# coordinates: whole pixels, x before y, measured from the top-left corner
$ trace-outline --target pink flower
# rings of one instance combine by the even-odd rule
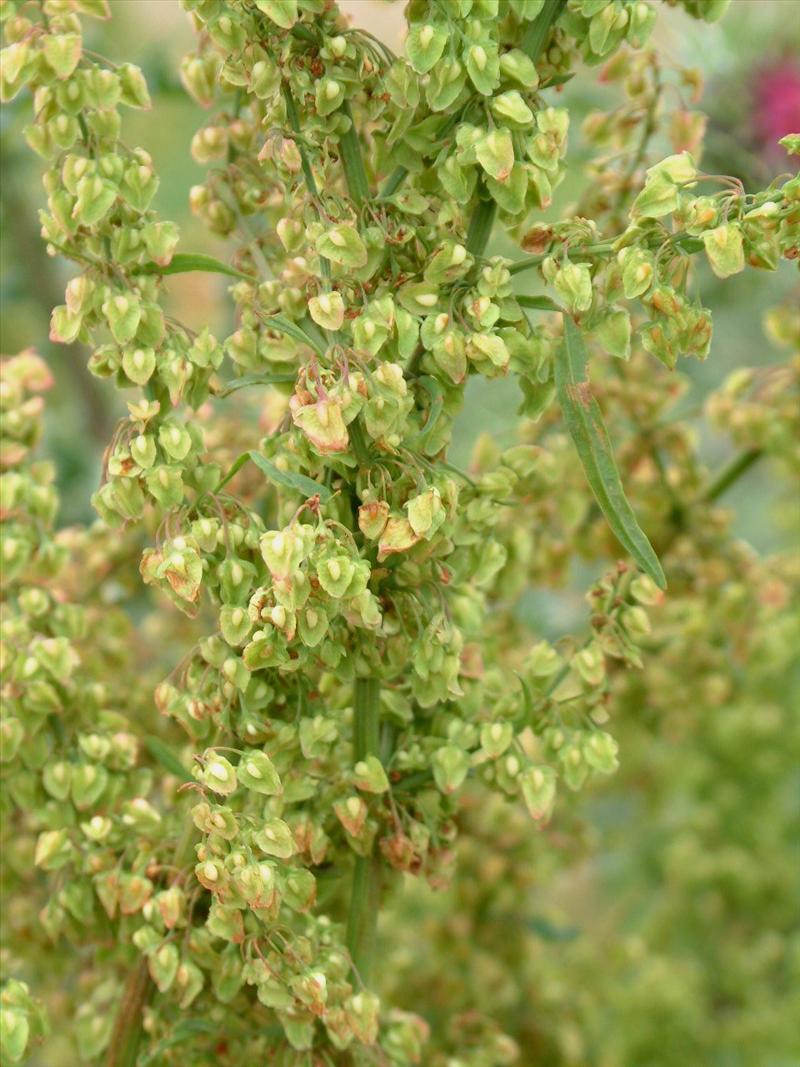
[[[800,67],[794,60],[786,58],[768,69],[764,69],[757,75],[755,84],[754,123],[757,138],[768,151],[775,151],[776,144],[783,136],[800,131]]]

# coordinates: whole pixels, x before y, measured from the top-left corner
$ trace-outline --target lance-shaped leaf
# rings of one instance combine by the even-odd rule
[[[154,262],[147,263],[138,268],[138,273],[163,275],[194,272],[218,273],[250,281],[255,280],[250,276],[234,268],[211,256],[202,254],[179,253],[174,255],[168,264],[164,265]]]
[[[652,578],[661,589],[666,588],[666,580],[658,558],[644,533],[639,526],[623,489],[599,406],[592,394],[586,375],[586,353],[581,333],[572,318],[564,316],[564,341],[555,354],[555,386],[564,418],[593,493],[614,534],[642,570]]]
[[[324,485],[306,476],[294,471],[284,471],[271,461],[257,452],[250,450],[240,455],[232,465],[223,479],[216,488],[217,492],[223,488],[248,461],[254,463],[267,477],[271,481],[299,493],[307,499],[318,495],[322,503],[327,502],[332,496],[330,489]]]
[[[324,348],[307,332],[302,327],[281,315],[274,315],[264,319],[264,323],[270,328],[293,338],[301,343],[309,346],[314,349],[318,355],[324,355]]]
[[[225,397],[241,389],[256,386],[295,383],[296,375],[290,372],[285,373],[263,374],[248,375],[238,379],[234,379],[228,382],[215,394],[220,397]]]

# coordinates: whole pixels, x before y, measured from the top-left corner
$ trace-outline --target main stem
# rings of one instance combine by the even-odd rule
[[[366,987],[370,985],[374,963],[380,891],[380,861],[374,846],[369,855],[357,857],[354,869],[347,925],[347,944],[354,971]],[[380,722],[380,686],[376,678],[356,678],[354,693],[354,763],[371,755],[380,758],[379,730]]]
[[[135,1067],[142,1038],[144,1009],[156,988],[150,976],[147,960],[142,957],[134,966],[127,979],[117,1011],[111,1038],[104,1061],[104,1067]],[[180,872],[193,855],[197,832],[192,821],[187,817],[183,832],[177,846],[172,865],[177,871],[173,882],[180,877]]]
[[[468,252],[477,257],[482,256],[490,238],[496,214],[496,202],[492,199],[480,199],[469,225],[465,246]]]

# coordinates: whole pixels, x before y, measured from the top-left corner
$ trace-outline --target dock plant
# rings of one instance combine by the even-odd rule
[[[530,889],[582,850],[576,805],[628,759],[668,748],[653,774],[658,798],[695,758],[694,788],[713,776],[698,753],[739,731],[759,751],[778,733],[748,734],[746,701],[727,689],[725,655],[712,653],[737,618],[743,644],[780,672],[795,631],[778,620],[799,577],[787,561],[756,562],[733,537],[718,499],[756,462],[797,470],[797,365],[789,359],[776,378],[741,369],[707,405],[739,449],[728,468],[706,471],[681,408],[683,362],[710,356],[713,326],[698,278],[774,269],[800,254],[800,177],[783,175],[762,191],[703,171],[699,73],[674,69],[651,42],[665,5],[710,23],[724,14],[726,0],[409,0],[402,55],[346,19],[331,0],[182,0],[197,36],[179,76],[199,111],[190,153],[206,177],[186,192],[193,212],[229,250],[223,259],[195,252],[154,206],[160,181],[150,154],[125,136],[125,113],[152,107],[134,42],[113,63],[84,43],[116,6],[103,0],[2,0],[2,99],[31,109],[24,140],[40,159],[46,199],[39,220],[47,252],[72,267],[63,302],[52,310],[51,340],[86,347],[89,371],[120,389],[127,410],[107,446],[90,529],[59,528],[53,465],[37,451],[51,371],[32,350],[2,363],[2,777],[7,911],[0,1060],[144,1067],[390,1065],[661,1064],[630,1029],[608,1037],[609,1058],[572,1058],[557,1012],[598,1042],[599,1022],[558,989],[533,1020],[494,996],[506,985],[537,989],[526,945]],[[502,445],[483,434],[464,470],[447,457],[466,391],[478,379],[513,379],[520,388]],[[229,299],[230,333],[214,336],[200,302],[182,322],[169,299],[172,276],[216,274]],[[526,590],[556,590],[585,575],[583,620],[563,636],[517,609]],[[576,78],[614,104],[572,125],[567,83]],[[501,899],[512,918],[494,949],[483,944],[479,920]],[[797,313],[788,305],[771,313],[772,335],[797,346]],[[591,179],[571,205],[558,191],[562,179],[583,167]],[[694,702],[720,716],[696,738],[684,720]],[[585,961],[570,948],[578,982],[587,982]],[[703,864],[699,830],[686,862]],[[42,1041],[69,1051],[37,1060]],[[443,916],[424,885],[455,910]]]

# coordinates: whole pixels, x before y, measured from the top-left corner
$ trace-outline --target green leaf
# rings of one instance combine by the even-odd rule
[[[202,254],[178,253],[173,256],[169,264],[163,266],[155,262],[149,262],[138,268],[138,273],[166,275],[182,273],[197,272],[217,273],[246,280],[253,281],[252,277],[234,268],[211,256]]]
[[[320,344],[308,333],[295,323],[287,319],[280,315],[274,315],[264,319],[265,324],[275,330],[293,338],[301,343],[309,346],[314,349],[318,355],[324,355],[324,350]]]
[[[592,395],[586,375],[586,355],[584,343],[579,329],[570,317],[564,315],[564,341],[555,354],[555,386],[566,424],[595,497],[614,534],[638,565],[662,589],[666,589],[666,579],[658,558],[641,528],[625,496],[599,406]]]
[[[306,476],[296,472],[282,470],[261,454],[253,450],[240,454],[216,489],[217,492],[223,488],[247,462],[252,462],[267,476],[269,480],[299,493],[306,498],[319,496],[322,503],[326,503],[332,496],[331,490],[322,484]]]
[[[225,397],[241,389],[253,386],[257,386],[292,383],[296,382],[296,374],[288,373],[259,374],[244,376],[226,383],[216,396]]]
[[[202,1019],[185,1019],[177,1024],[170,1034],[159,1042],[157,1046],[148,1054],[144,1058],[141,1062],[142,1067],[153,1067],[160,1062],[160,1058],[163,1053],[195,1035],[200,1034],[212,1034],[220,1032],[220,1026]]]
[[[179,760],[170,746],[155,736],[148,736],[144,738],[145,746],[152,757],[165,769],[184,782],[195,782],[194,778]]]
[[[563,308],[555,301],[551,298],[546,296],[539,296],[517,295],[515,298],[520,307],[545,311],[563,311]]]

